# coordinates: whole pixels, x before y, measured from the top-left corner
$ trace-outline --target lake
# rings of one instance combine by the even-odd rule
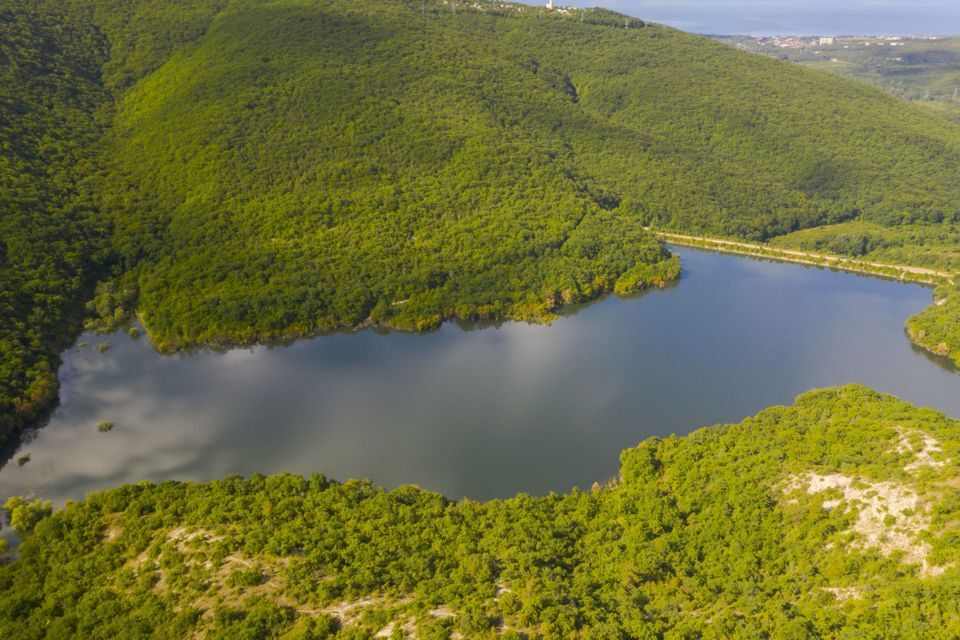
[[[0,472],[0,495],[35,494],[61,503],[95,490],[146,479],[211,480],[235,473],[321,472],[332,478],[368,477],[388,487],[411,483],[455,497],[487,498],[584,488],[617,474],[619,452],[648,437],[685,434],[702,425],[738,421],[770,405],[790,403],[796,395],[812,388],[859,382],[960,417],[960,377],[910,345],[903,332],[904,319],[931,303],[931,292],[921,286],[802,266],[676,247],[684,265],[680,284],[631,299],[606,298],[544,327],[519,323],[467,330],[451,323],[428,335],[365,332],[323,336],[290,345],[164,356],[155,352],[145,338],[135,340],[123,333],[106,337],[112,346],[101,354],[94,346],[66,352],[61,370],[61,402],[47,426],[20,448],[32,458],[23,468],[11,461]],[[97,433],[101,420],[116,424],[110,433]],[[103,336],[83,336],[81,340],[103,342]]]
[[[566,0],[559,4],[583,7],[602,6],[622,13],[695,33],[712,34],[747,34],[760,36],[783,35],[947,35],[960,33],[960,3],[952,0],[798,0]],[[546,3],[529,0],[528,4],[541,5]]]

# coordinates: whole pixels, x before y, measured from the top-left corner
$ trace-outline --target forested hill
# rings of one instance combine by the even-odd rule
[[[376,323],[407,329],[430,329],[447,317],[548,319],[553,308],[613,290],[626,294],[677,277],[677,263],[641,228],[646,224],[757,239],[851,218],[880,225],[953,224],[960,214],[960,127],[856,83],[728,49],[721,44],[601,10],[554,10],[502,3],[417,0],[8,0],[0,7],[2,32],[0,223],[0,407],[3,433],[30,418],[54,396],[57,354],[97,281],[104,280],[91,307],[109,323],[136,309],[159,347],[248,342]]]
[[[56,355],[82,317],[82,296],[94,277],[95,265],[105,244],[104,220],[95,214],[88,193],[80,185],[90,170],[102,127],[94,114],[110,99],[98,79],[108,46],[99,31],[54,5],[42,12],[29,2],[0,3],[0,442],[13,430],[32,419],[56,397]]]
[[[110,277],[116,254],[109,248],[113,216],[101,209],[102,138],[113,122],[113,99],[127,86],[159,67],[177,46],[198,36],[225,1],[178,3],[119,0],[76,1],[72,0],[4,0],[0,5],[0,273],[0,442],[48,408],[57,396],[58,354],[83,321],[83,303],[93,295],[94,282]]]
[[[127,92],[119,102],[108,153],[115,166],[108,189],[119,222],[115,246],[138,279],[142,317],[159,343],[166,346],[299,334],[361,322],[369,317],[398,326],[425,328],[450,315],[536,316],[558,301],[588,297],[609,286],[631,262],[658,259],[649,248],[636,253],[639,223],[758,238],[854,217],[887,222],[956,219],[960,210],[960,127],[856,83],[730,50],[706,39],[635,21],[597,20],[593,12],[549,13],[534,7],[373,0],[314,2],[234,0],[214,19],[207,34]]]
[[[232,478],[208,484],[140,484],[96,494],[45,517],[45,505],[15,500],[7,505],[16,525],[27,532],[20,559],[0,569],[0,630],[5,638],[398,638],[703,639],[726,638],[952,638],[960,635],[960,503],[956,494],[960,423],[858,386],[804,394],[790,407],[774,407],[741,424],[712,427],[683,438],[652,439],[624,453],[618,480],[588,491],[490,502],[455,501],[409,486],[386,492],[366,482],[335,483],[318,476]]]

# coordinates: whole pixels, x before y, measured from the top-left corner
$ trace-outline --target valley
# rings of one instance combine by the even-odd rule
[[[960,503],[956,500],[960,402],[960,123],[955,112],[955,38],[706,38],[605,9],[453,0],[2,0],[0,21],[0,638],[90,638],[647,640],[955,637],[960,634]]]

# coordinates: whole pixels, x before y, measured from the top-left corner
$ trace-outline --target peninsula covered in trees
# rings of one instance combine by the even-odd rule
[[[0,569],[0,626],[5,638],[207,637],[212,638],[643,638],[775,638],[787,640],[858,637],[945,638],[960,635],[960,546],[957,541],[960,506],[955,489],[960,448],[960,422],[856,385],[804,394],[791,406],[770,408],[742,423],[705,428],[683,438],[651,439],[622,454],[619,476],[602,487],[539,498],[522,495],[499,502],[452,501],[409,485],[388,492],[364,481],[335,482],[320,476],[235,477],[207,484],[141,483],[96,494],[49,514],[46,504],[8,503],[24,536],[19,559]]]
[[[960,125],[858,83],[737,51],[709,40],[600,10],[554,10],[506,3],[412,0],[8,0],[0,10],[2,68],[0,138],[0,433],[10,433],[32,420],[56,397],[57,354],[81,324],[85,304],[100,326],[112,326],[136,312],[159,349],[246,343],[377,324],[408,330],[429,330],[447,318],[548,320],[555,308],[614,290],[624,295],[677,278],[679,266],[644,226],[762,241],[821,226],[836,237],[839,224],[873,229],[861,247],[892,247],[918,264],[949,262],[960,210]]]

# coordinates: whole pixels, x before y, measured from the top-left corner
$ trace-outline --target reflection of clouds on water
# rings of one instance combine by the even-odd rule
[[[106,353],[91,348],[64,354],[62,402],[49,424],[25,450],[33,460],[21,469],[15,463],[0,470],[0,494],[32,492],[60,501],[126,482],[169,479],[208,480],[236,473],[321,472],[333,478],[368,477],[388,486],[413,483],[454,496],[486,497],[560,490],[604,480],[616,473],[618,452],[650,435],[681,433],[705,424],[738,420],[769,405],[787,402],[809,388],[857,381],[960,415],[960,379],[913,352],[903,336],[902,319],[929,303],[929,290],[874,279],[681,249],[687,276],[680,286],[625,301],[611,298],[544,327],[510,322],[498,328],[466,331],[449,324],[428,335],[359,333],[325,336],[282,347],[261,347],[169,357],[156,354],[146,341],[115,334]],[[97,433],[96,424],[104,419],[117,425],[109,434]]]
[[[191,425],[216,425],[219,421],[215,411],[205,410],[196,398],[185,397],[174,400],[149,394],[150,380],[156,378],[148,371],[134,371],[127,378],[128,386],[109,384],[98,375],[88,375],[95,370],[103,372],[109,368],[98,364],[85,369],[85,375],[74,381],[82,390],[63,403],[49,424],[27,448],[32,460],[22,468],[10,465],[0,471],[0,486],[4,494],[23,493],[35,490],[59,500],[80,495],[91,489],[108,487],[118,483],[174,477],[192,477],[182,472],[202,463],[201,457],[216,435],[216,429],[198,429]],[[95,426],[103,420],[116,424],[110,433],[99,433]]]
[[[512,325],[499,329],[464,332],[450,325],[429,336],[397,336],[394,344],[386,344],[377,365],[370,367],[366,357],[341,367],[334,366],[316,382],[321,400],[312,404],[302,417],[303,424],[312,425],[311,448],[292,447],[296,467],[304,471],[320,469],[344,477],[350,475],[370,476],[389,485],[411,482],[444,487],[457,487],[459,472],[453,465],[437,465],[438,456],[464,457],[469,434],[479,434],[496,441],[495,433],[525,428],[524,399],[537,384],[550,369],[551,354],[542,336],[545,327]]]

